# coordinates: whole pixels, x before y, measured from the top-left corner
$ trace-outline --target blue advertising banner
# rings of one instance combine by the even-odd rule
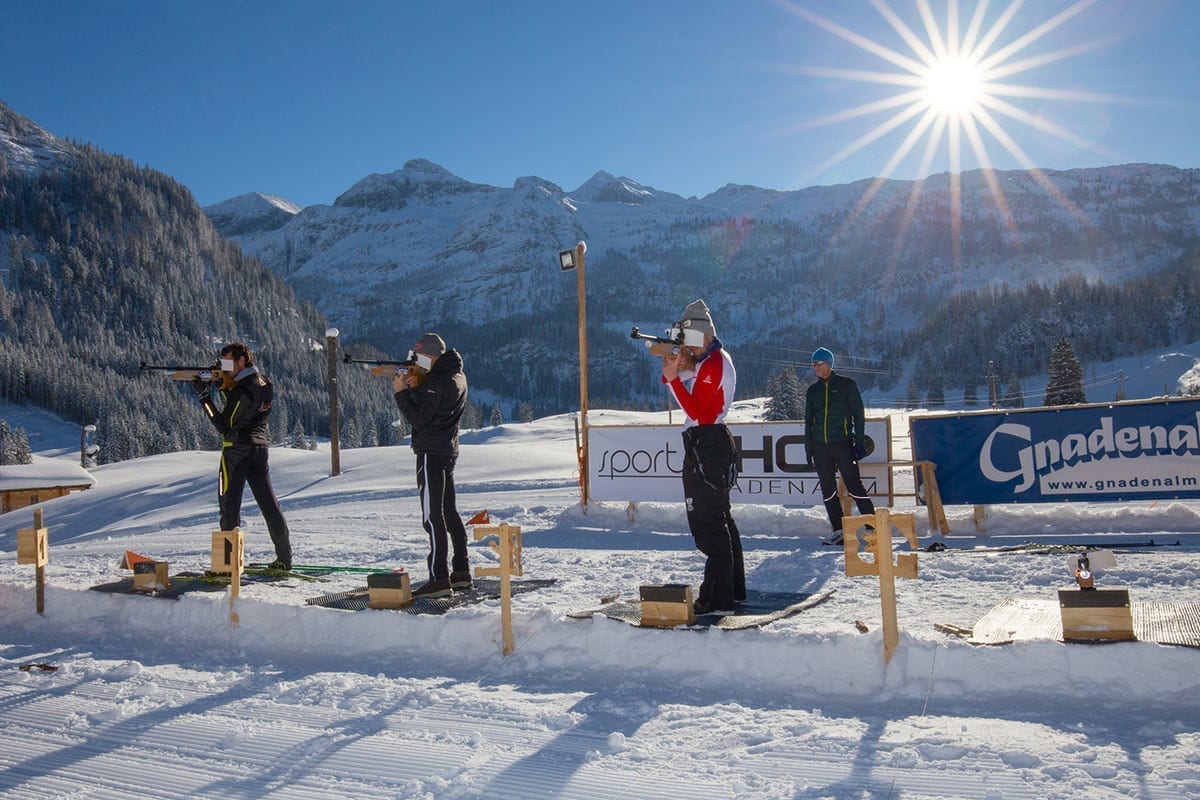
[[[1013,502],[1112,501],[1136,499],[1200,499],[1200,399],[1178,399],[998,412],[911,417],[910,425],[913,459],[935,463],[938,487],[943,504],[983,504]]]

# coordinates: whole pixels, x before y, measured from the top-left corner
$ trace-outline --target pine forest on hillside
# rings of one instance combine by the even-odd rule
[[[215,232],[188,192],[170,177],[84,145],[72,148],[72,164],[31,177],[0,161],[0,238],[7,238],[5,279],[0,284],[0,398],[39,406],[80,424],[95,423],[104,462],[178,450],[215,447],[220,439],[198,409],[189,384],[170,381],[164,374],[139,371],[139,363],[211,365],[221,341],[241,339],[249,343],[278,389],[272,421],[278,442],[295,435],[328,435],[327,360],[324,349],[325,320],[280,280]],[[340,402],[348,446],[398,441],[390,385],[348,365],[340,373]]]

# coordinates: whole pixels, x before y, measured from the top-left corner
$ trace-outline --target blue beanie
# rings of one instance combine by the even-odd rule
[[[812,357],[813,362],[823,361],[829,364],[830,367],[833,367],[835,359],[833,353],[827,348],[821,347],[813,352]]]

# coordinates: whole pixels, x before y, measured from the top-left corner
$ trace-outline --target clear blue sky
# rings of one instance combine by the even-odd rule
[[[897,112],[893,109],[812,124],[911,88],[862,80],[863,72],[908,74],[905,67],[869,51],[870,41],[912,58],[913,50],[878,9],[891,9],[919,38],[927,40],[917,0],[811,0],[397,0],[324,2],[259,0],[7,1],[1,7],[0,100],[56,135],[90,143],[176,177],[205,205],[251,191],[279,194],[303,205],[331,202],[361,177],[398,170],[410,158],[426,158],[471,181],[506,187],[522,176],[537,175],[572,191],[600,169],[687,196],[702,196],[730,182],[786,190],[880,176],[916,122],[916,117],[842,159],[839,154]],[[1069,18],[1000,63],[1012,64],[1053,52],[1062,56],[994,81],[1067,93],[1004,97],[1019,116],[993,114],[1018,157],[986,131],[981,137],[994,167],[1021,168],[1025,159],[1050,170],[1142,161],[1200,168],[1200,2],[1186,0],[1026,0],[997,39],[993,52],[1066,11]],[[914,178],[950,169],[945,139],[926,164],[923,138],[888,172],[895,178]],[[990,0],[980,35],[1012,5],[1011,0]],[[959,31],[967,31],[976,0],[958,1]],[[948,0],[928,0],[938,27],[945,32]],[[965,139],[959,164],[967,170],[980,165]]]

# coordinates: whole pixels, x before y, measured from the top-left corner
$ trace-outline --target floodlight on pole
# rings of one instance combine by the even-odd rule
[[[330,439],[331,451],[331,477],[340,475],[340,447],[338,410],[337,359],[337,347],[339,332],[336,327],[330,327],[325,331],[326,338],[329,404]]]
[[[587,444],[588,378],[586,322],[585,254],[587,244],[581,239],[573,250],[558,251],[560,271],[577,270],[578,321],[580,379],[580,420],[581,436],[577,446],[580,470],[581,500],[582,508],[586,513],[588,500],[588,448]]]

